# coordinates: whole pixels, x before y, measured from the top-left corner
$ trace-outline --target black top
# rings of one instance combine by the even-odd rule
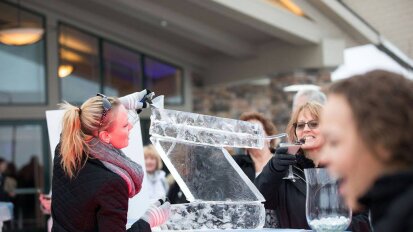
[[[306,201],[306,185],[304,173],[304,168],[314,168],[314,163],[305,157],[301,154],[297,155],[297,164],[293,166],[293,174],[299,178],[294,180],[283,179],[283,177],[287,176],[288,169],[283,172],[279,172],[273,168],[271,161],[265,166],[261,174],[255,179],[255,184],[266,200],[264,204],[266,209],[270,209],[275,210],[281,228],[310,229],[306,219],[305,209]],[[348,230],[355,231],[370,231],[367,211],[365,213],[353,215],[352,222]]]
[[[126,231],[128,204],[128,187],[124,180],[119,176],[108,169],[98,159],[88,159],[85,164],[79,171],[76,176],[71,179],[65,174],[61,165],[60,145],[58,145],[55,152],[53,171],[52,187],[53,191],[52,198],[52,204],[53,232],[103,232]],[[134,232],[151,232],[149,224],[143,220],[139,220],[127,231]]]
[[[5,179],[6,181],[7,176],[4,174],[0,174],[0,201],[2,201],[7,202],[12,200],[10,196],[4,189]]]
[[[372,225],[375,232],[380,232],[389,231],[396,232],[413,231],[413,169],[401,172],[395,174],[389,175],[379,178],[365,196],[360,199],[360,202],[370,208]]]
[[[254,163],[250,155],[234,155],[233,158],[243,171],[252,182],[254,182],[256,174]]]

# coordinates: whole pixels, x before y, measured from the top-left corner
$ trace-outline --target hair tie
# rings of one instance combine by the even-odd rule
[[[79,117],[81,114],[81,109],[82,108],[78,107]]]

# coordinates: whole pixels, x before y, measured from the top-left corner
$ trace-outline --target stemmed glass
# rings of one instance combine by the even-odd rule
[[[288,142],[289,140],[288,134],[286,133],[283,133],[279,134],[271,136],[267,136],[266,139],[281,139],[284,141],[280,143],[279,142],[280,147],[288,147],[288,154],[295,155],[301,146],[301,144],[293,144]],[[295,183],[295,179],[299,179],[293,175],[293,169],[292,165],[289,165],[288,175],[282,179],[289,179],[294,181]]]

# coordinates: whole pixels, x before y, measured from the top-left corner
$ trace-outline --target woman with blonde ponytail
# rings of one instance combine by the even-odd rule
[[[53,191],[52,200],[52,211],[53,225],[52,232],[99,231],[126,231],[126,227],[128,204],[128,199],[139,193],[144,173],[140,165],[130,160],[121,150],[129,144],[129,133],[133,126],[128,120],[128,110],[135,110],[148,107],[146,100],[150,100],[154,94],[146,89],[118,99],[100,94],[87,100],[79,108],[64,101],[60,106],[65,112],[62,122],[62,131],[60,141],[55,151],[52,186]],[[169,217],[169,202],[157,207],[151,207],[142,218],[133,224],[127,231],[140,232],[150,232],[151,228],[163,223]]]

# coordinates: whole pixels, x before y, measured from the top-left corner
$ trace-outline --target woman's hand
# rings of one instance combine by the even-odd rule
[[[136,110],[140,111],[144,108],[147,108],[151,102],[152,98],[154,97],[155,93],[147,89],[144,89],[144,90],[127,95],[119,98],[120,102],[124,105],[126,109],[131,110]]]
[[[141,219],[142,219],[149,223],[149,224],[151,228],[159,226],[165,223],[168,219],[170,215],[170,205],[171,205],[169,201],[162,199],[160,199],[153,204],[152,204],[142,217]]]
[[[276,150],[275,154],[271,160],[270,159],[271,164],[270,164],[272,169],[278,172],[285,172],[288,168],[289,165],[293,165],[297,163],[296,156],[291,154],[288,154],[288,147],[278,147]]]
[[[41,211],[45,214],[51,214],[51,198],[47,195],[41,193],[40,195],[39,193],[39,197],[40,207]]]

